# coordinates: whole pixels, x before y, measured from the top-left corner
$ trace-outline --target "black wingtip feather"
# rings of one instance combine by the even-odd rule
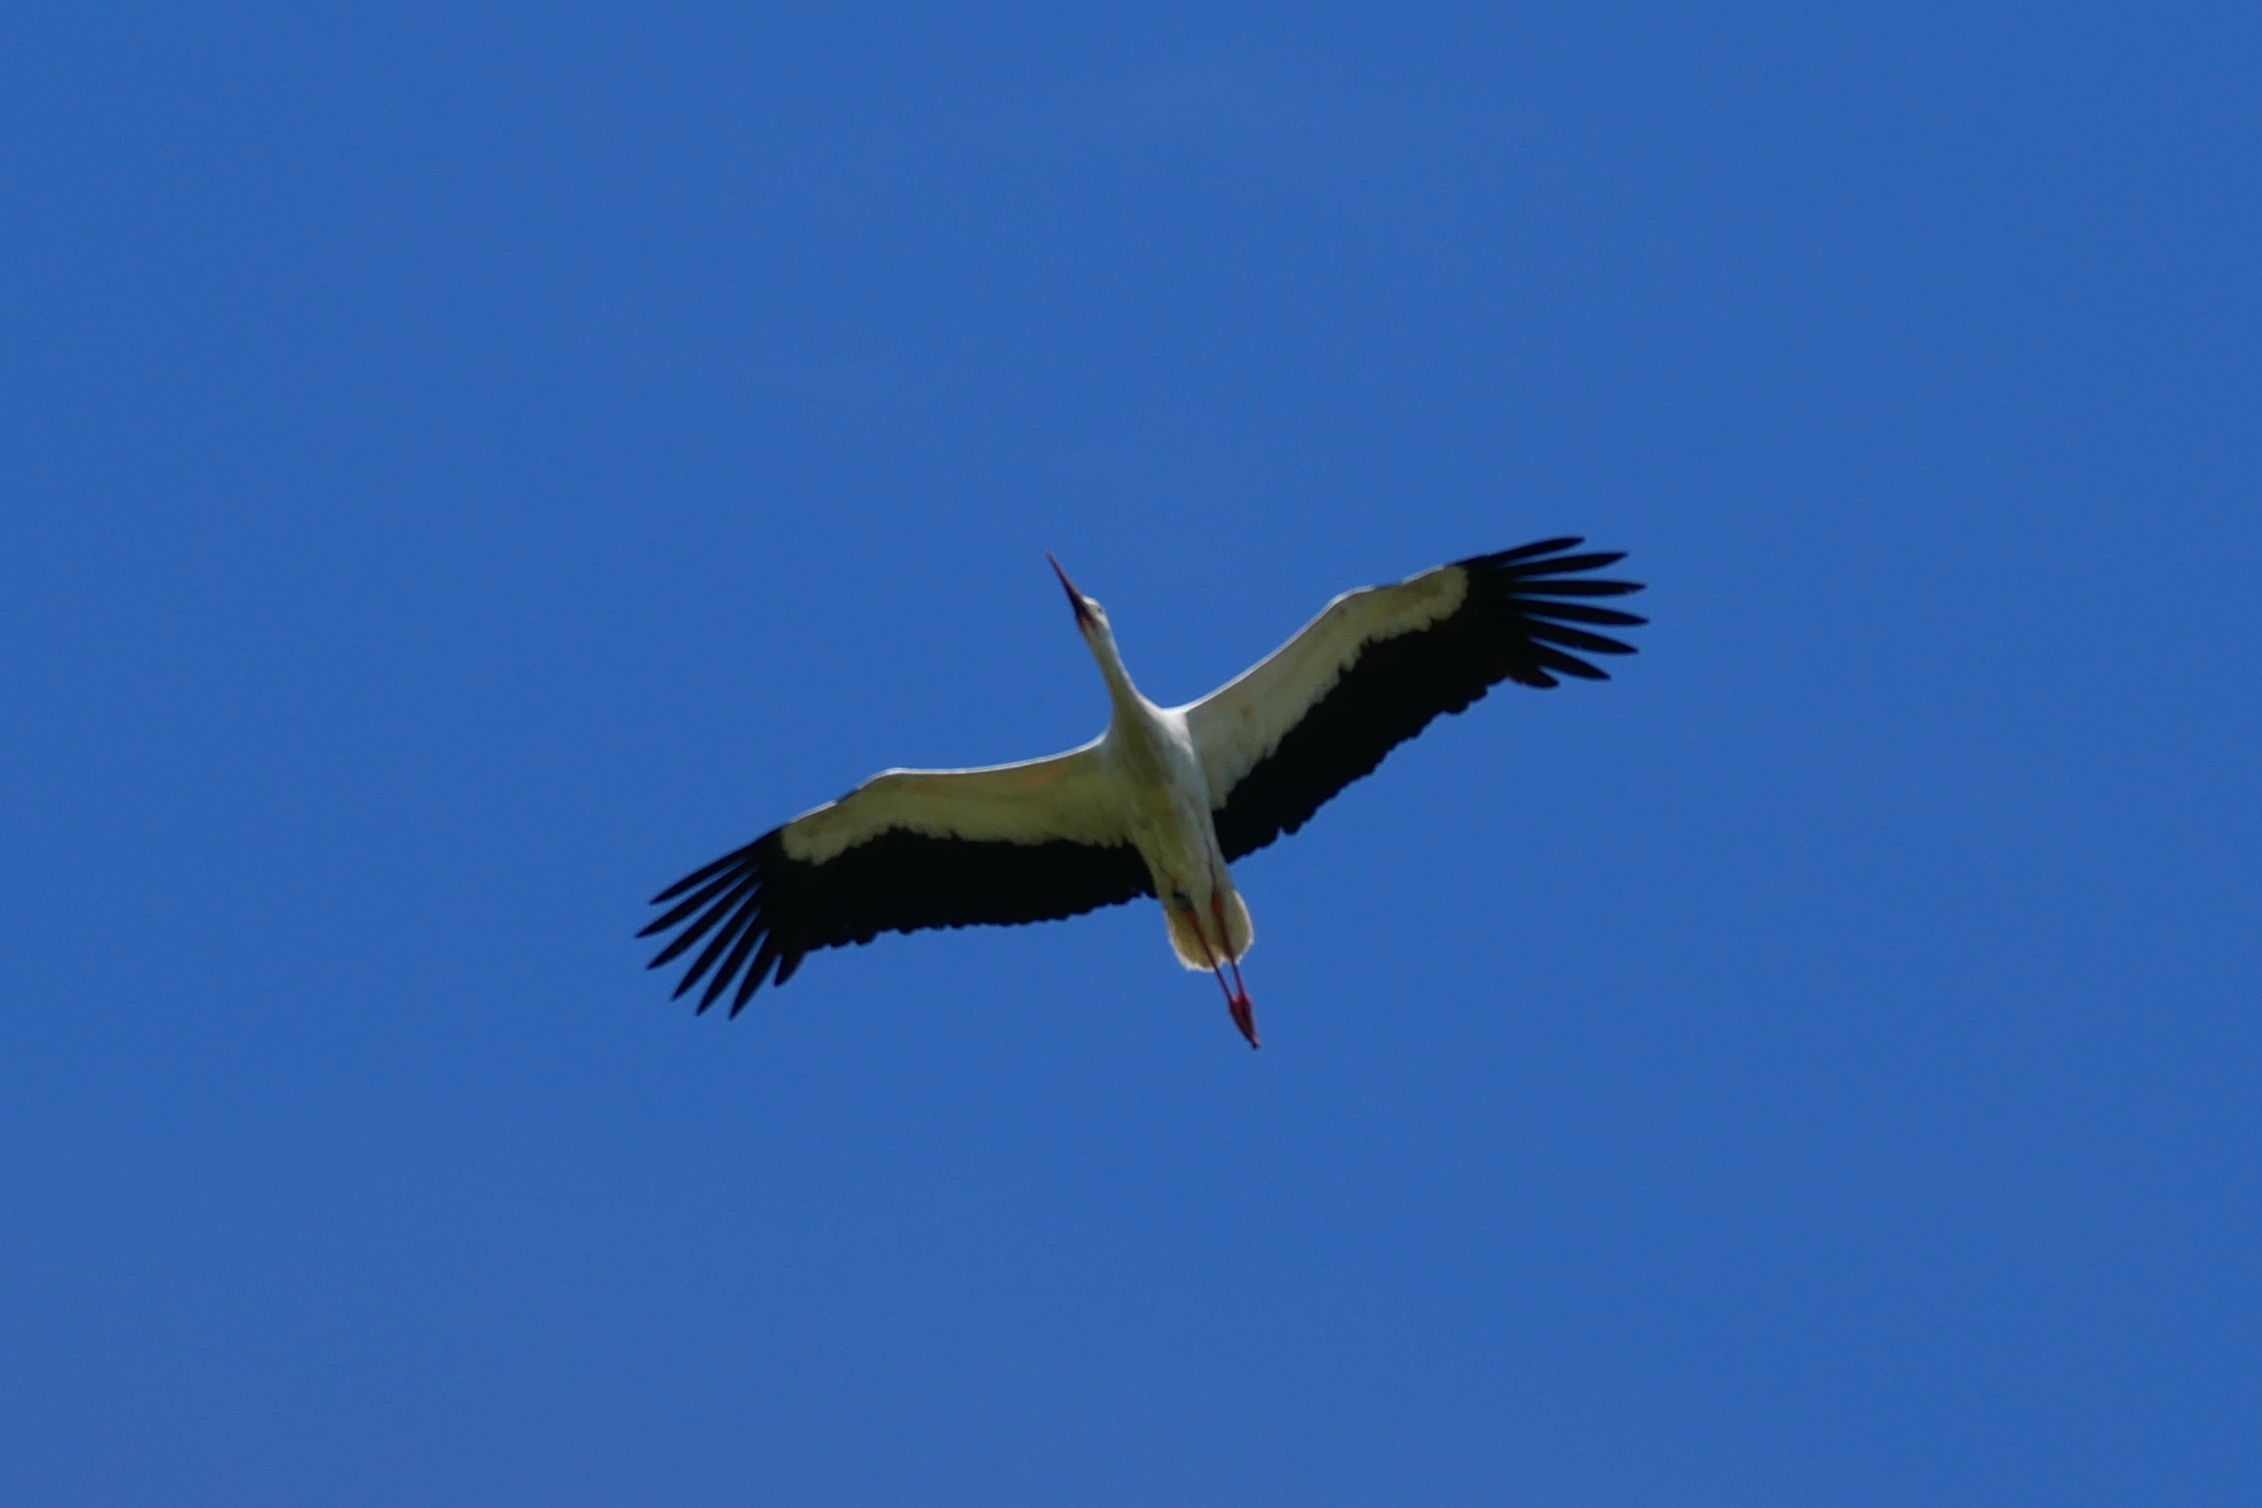
[[[1540,582],[1529,582],[1525,584],[1527,591],[1545,594],[1548,599],[1617,596],[1644,590],[1644,584],[1604,580],[1599,581],[1574,578],[1550,578]]]
[[[687,971],[677,991],[678,995],[694,986],[735,944],[738,937],[752,926],[755,914],[752,908],[742,903],[730,912],[707,945]]]
[[[1616,609],[1597,607],[1586,603],[1550,600],[1527,609],[1536,616],[1608,626],[1638,626],[1647,622],[1646,618]]]
[[[729,1018],[735,1019],[745,1007],[768,973],[776,955],[776,940],[774,934],[764,939],[739,985],[728,1012]]]
[[[728,956],[715,972],[704,993],[700,1007],[701,1011],[716,1001],[731,984],[748,955],[762,938],[762,929],[749,924],[740,932]]]
[[[1584,542],[1570,537],[1497,555],[1476,557],[1459,563],[1471,574],[1470,600],[1450,623],[1469,621],[1469,630],[1504,643],[1512,666],[1508,678],[1542,689],[1553,688],[1563,676],[1587,680],[1608,680],[1607,672],[1570,651],[1599,655],[1632,654],[1634,645],[1569,625],[1579,621],[1633,628],[1645,621],[1638,615],[1560,599],[1623,595],[1642,590],[1642,584],[1588,575],[1625,559],[1624,551],[1566,553]]]
[[[1633,647],[1620,641],[1569,626],[1536,619],[1529,631],[1533,638],[1566,648],[1601,654],[1627,654],[1635,652]]]
[[[667,902],[731,868],[745,864],[757,845],[748,846],[735,850],[688,874],[653,897],[651,903],[655,905]]]
[[[1535,560],[1519,564],[1494,567],[1500,573],[1528,581],[1537,581],[1552,575],[1568,575],[1605,568],[1625,558],[1625,552],[1598,552],[1584,555],[1561,556]]]
[[[739,913],[741,906],[750,896],[757,881],[749,876],[707,904],[707,909],[656,955],[648,967],[659,967],[669,962],[700,940],[709,931]],[[693,973],[702,972],[711,959],[703,958]]]
[[[1584,538],[1579,536],[1568,536],[1539,541],[1478,559],[1499,563],[1505,563],[1525,560],[1563,550],[1574,548],[1584,543]]]
[[[726,874],[682,901],[658,919],[639,931],[638,936],[647,936],[673,928],[697,912],[707,911],[720,897],[726,906],[742,892],[759,883],[756,877],[738,874]],[[681,938],[674,950],[663,954],[654,963],[663,962],[682,946],[703,933],[712,922],[708,919]],[[718,916],[723,913],[718,908],[711,915]]]

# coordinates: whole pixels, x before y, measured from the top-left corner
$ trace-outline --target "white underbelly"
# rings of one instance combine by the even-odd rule
[[[1215,852],[1214,837],[1206,815],[1173,803],[1169,808],[1138,814],[1132,825],[1133,840],[1147,862],[1160,895],[1167,899],[1175,893],[1205,901],[1212,884],[1212,870],[1223,870],[1222,862],[1212,862]]]
[[[1206,776],[1181,723],[1157,720],[1133,730],[1109,751],[1117,762],[1126,830],[1145,861],[1165,914],[1173,949],[1188,968],[1209,969],[1222,960],[1237,960],[1253,940],[1253,928],[1216,840]]]

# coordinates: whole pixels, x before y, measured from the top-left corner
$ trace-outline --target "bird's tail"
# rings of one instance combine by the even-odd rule
[[[1220,963],[1239,961],[1254,943],[1254,933],[1249,911],[1236,889],[1222,886],[1218,898],[1223,918],[1225,951],[1220,953],[1217,923],[1209,908],[1201,908],[1191,913],[1169,905],[1164,908],[1170,941],[1176,955],[1187,969],[1207,973]]]

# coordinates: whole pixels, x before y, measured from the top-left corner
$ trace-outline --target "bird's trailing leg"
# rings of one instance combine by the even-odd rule
[[[1245,1008],[1250,1002],[1236,958],[1231,952],[1230,934],[1224,912],[1224,891],[1213,889],[1211,906],[1226,964],[1232,974],[1232,994],[1238,996]],[[1254,1039],[1253,1027],[1244,1027],[1244,1031]]]
[[[1184,908],[1190,928],[1200,942],[1205,956],[1224,993],[1234,1023],[1254,1049],[1261,1047],[1255,1023],[1252,1001],[1245,988],[1237,962],[1230,954],[1229,934],[1224,920],[1222,891],[1212,890],[1211,909],[1221,947],[1213,951],[1192,905]],[[1230,967],[1232,975],[1231,984],[1227,982],[1226,971]]]

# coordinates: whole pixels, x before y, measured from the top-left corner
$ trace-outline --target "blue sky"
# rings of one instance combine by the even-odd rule
[[[2257,800],[2262,22],[2227,5],[924,8],[29,5],[0,20],[0,824],[0,1497],[25,1502],[2082,1504],[2245,1501],[2262,1489],[2261,801]],[[1106,602],[1144,689],[1190,699],[1273,646],[1337,590],[1560,532],[1628,550],[1653,623],[1611,683],[1493,694],[1237,870],[1261,935],[1248,967],[1268,1046],[1252,1055],[1148,908],[824,954],[735,1023],[672,1004],[631,936],[662,883],[881,767],[1036,756],[1097,732],[1106,704],[1041,552]]]

